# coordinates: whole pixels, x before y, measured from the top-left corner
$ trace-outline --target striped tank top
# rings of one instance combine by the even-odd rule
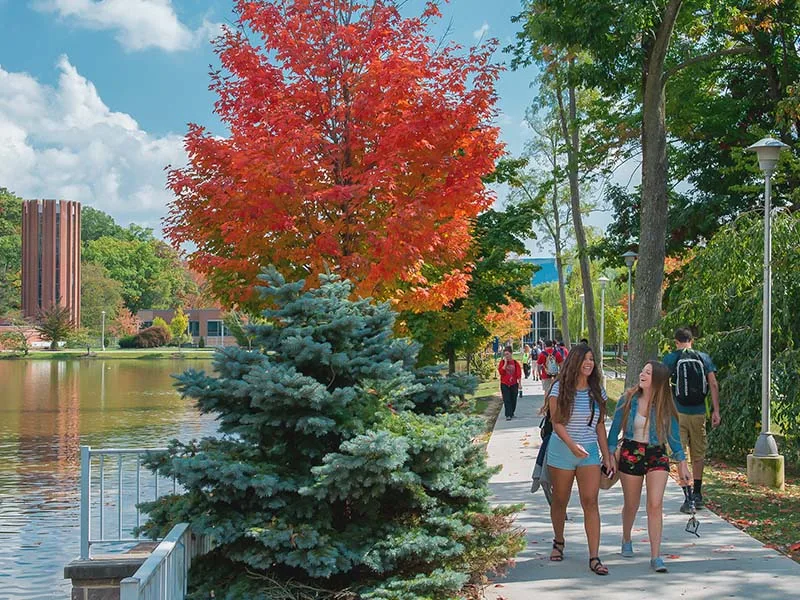
[[[596,427],[600,418],[600,406],[596,404],[593,418],[592,418],[589,391],[589,389],[576,390],[572,415],[570,419],[565,426],[567,433],[574,442],[582,445],[586,444],[597,443],[597,434]],[[549,395],[558,397],[560,390],[560,381],[556,381],[553,385]],[[601,387],[601,393],[605,402],[608,399],[605,389]]]

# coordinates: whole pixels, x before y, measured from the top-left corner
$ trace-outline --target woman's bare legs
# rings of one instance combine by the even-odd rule
[[[576,475],[580,500],[584,515],[584,524],[589,550],[589,557],[597,557],[599,552],[600,534],[601,526],[598,501],[599,487],[601,473],[599,465],[579,467],[576,470]]]
[[[651,549],[651,558],[655,558],[659,556],[662,537],[663,521],[663,501],[668,475],[668,471],[651,471],[646,474],[647,486],[647,502],[648,532]]]
[[[630,542],[632,537],[632,529],[640,503],[644,477],[624,473],[620,473],[620,483],[622,484],[624,499],[622,510],[622,523],[623,527],[622,542]]]
[[[559,542],[564,542],[564,532],[567,508],[569,501],[575,475],[575,471],[556,468],[549,466],[549,471],[552,487],[552,493],[550,509],[550,513],[554,534],[554,541]],[[554,549],[551,557],[559,551]]]

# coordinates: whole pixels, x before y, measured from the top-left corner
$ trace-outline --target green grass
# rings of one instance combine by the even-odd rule
[[[493,429],[495,421],[502,406],[502,400],[500,394],[498,380],[489,380],[480,383],[474,394],[470,397],[474,400],[472,414],[483,418],[485,422],[485,426],[484,433],[481,439],[487,443]]]
[[[612,415],[616,407],[617,402],[624,391],[624,379],[613,379],[607,378],[605,384],[606,390],[609,400],[607,407],[607,414]]]
[[[703,494],[706,506],[726,520],[769,547],[774,548],[786,554],[796,561],[800,563],[800,520],[796,516],[800,511],[800,477],[787,475],[785,491],[781,491],[759,486],[752,485],[747,482],[746,467],[742,465],[731,465],[716,460],[706,464],[704,473]]]
[[[88,357],[85,349],[66,349],[51,351],[47,350],[43,351],[38,350],[32,351],[26,356],[13,355],[9,353],[0,353],[0,359],[17,360],[54,360],[87,359],[168,359],[176,358],[187,359],[207,359],[212,357],[214,348],[194,349],[183,348],[185,349],[169,348],[141,349],[121,350],[123,349],[106,350],[92,349]]]

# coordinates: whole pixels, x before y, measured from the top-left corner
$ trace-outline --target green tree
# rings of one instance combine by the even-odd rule
[[[168,323],[162,317],[156,316],[152,322],[151,328],[159,328],[164,330],[165,336],[165,343],[169,343],[172,339],[172,331]]]
[[[142,308],[167,308],[182,304],[182,297],[196,285],[180,261],[176,252],[164,243],[158,240],[140,241],[102,237],[88,242],[83,253],[83,261],[99,263],[106,268],[110,277],[122,284],[122,294],[126,307],[135,313]]]
[[[188,316],[184,313],[182,308],[178,307],[175,311],[174,315],[169,324],[169,328],[172,336],[172,340],[176,342],[179,347],[189,339],[188,332],[189,319]]]
[[[40,313],[34,327],[42,339],[51,342],[50,349],[55,351],[58,347],[59,342],[66,341],[75,329],[75,325],[71,317],[70,308],[56,304]]]
[[[568,0],[532,0],[524,4],[525,9],[519,19],[522,23],[521,49],[543,47],[568,56],[584,55],[588,58],[568,75],[588,85],[600,87],[616,104],[624,106],[629,114],[639,114],[642,159],[641,172],[639,259],[635,280],[635,300],[632,312],[628,384],[644,363],[656,350],[645,333],[659,323],[661,316],[662,287],[667,233],[669,174],[666,116],[666,86],[669,79],[686,67],[748,50],[731,45],[730,40],[699,36],[710,44],[673,43],[714,19],[727,24],[736,12],[738,3],[701,0],[659,0],[651,2],[623,3],[606,0],[579,2]]]
[[[474,264],[466,298],[457,299],[440,311],[403,312],[402,320],[414,339],[422,344],[419,357],[422,364],[431,364],[443,359],[447,360],[450,374],[455,371],[456,355],[462,353],[469,355],[479,351],[486,343],[490,333],[486,323],[487,315],[516,299],[527,307],[532,303],[528,293],[532,276],[537,266],[508,258],[510,253],[525,255],[525,239],[533,237],[532,224],[538,209],[536,201],[510,202],[503,211],[489,210],[478,216],[473,227],[473,249],[471,254]]]
[[[0,187],[0,316],[21,307],[21,247],[22,199],[18,197],[5,188]]]
[[[760,430],[762,297],[763,217],[757,213],[751,213],[722,228],[706,246],[699,251],[675,279],[665,295],[666,314],[662,328],[662,351],[669,346],[675,326],[690,326],[698,338],[695,346],[711,355],[718,369],[718,378],[725,403],[722,424],[710,433],[710,451],[717,456],[741,460],[751,451]],[[800,379],[797,374],[800,370],[800,313],[795,309],[800,303],[800,255],[797,251],[797,241],[800,237],[800,215],[783,212],[775,215],[773,225],[772,415],[774,431],[782,432],[781,449],[789,464],[800,461]]]
[[[84,245],[91,241],[99,239],[103,237],[118,238],[123,234],[123,228],[118,225],[111,216],[104,212],[89,206],[82,206],[81,211],[81,240]]]
[[[107,270],[101,265],[85,261],[81,266],[81,326],[94,335],[100,335],[103,321],[103,311],[105,311],[105,322],[107,328],[112,320],[123,306],[122,284],[110,277]]]
[[[198,533],[213,535],[217,547],[192,565],[191,585],[198,597],[259,598],[279,586],[290,598],[300,597],[300,590],[316,589],[315,598],[438,600],[479,595],[487,571],[503,566],[523,547],[522,533],[510,526],[511,507],[490,507],[488,481],[496,470],[486,465],[485,450],[473,440],[480,428],[474,419],[452,411],[460,396],[475,386],[473,378],[438,376],[430,370],[415,370],[417,345],[393,337],[394,315],[387,304],[348,300],[354,286],[333,276],[322,276],[320,288],[303,291],[305,282],[287,283],[275,270],[262,275],[264,297],[273,308],[263,313],[269,324],[254,326],[254,351],[233,347],[217,351],[214,376],[191,370],[178,377],[181,392],[197,399],[199,410],[217,415],[222,436],[184,443],[174,440],[167,453],[150,457],[149,464],[163,476],[175,477],[187,493],[144,504],[151,519],[144,529],[154,535],[167,531],[175,522],[190,522]]]

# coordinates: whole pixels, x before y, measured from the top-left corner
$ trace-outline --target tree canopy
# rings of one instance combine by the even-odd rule
[[[199,125],[191,125],[185,140],[190,165],[169,172],[169,185],[177,197],[171,206],[166,231],[175,245],[191,241],[190,266],[206,275],[216,295],[227,305],[259,302],[251,287],[260,268],[272,263],[288,277],[299,278],[331,271],[353,280],[355,294],[397,301],[399,307],[417,310],[436,309],[466,293],[469,276],[468,262],[470,220],[493,202],[481,179],[492,171],[503,150],[492,122],[498,66],[491,63],[493,42],[465,52],[451,44],[439,48],[426,32],[427,22],[441,16],[434,3],[429,3],[420,17],[403,18],[394,2],[341,2],[337,0],[278,0],[274,2],[237,0],[238,29],[228,28],[215,44],[223,69],[212,74],[212,89],[219,97],[214,109],[231,133],[222,139]]]

